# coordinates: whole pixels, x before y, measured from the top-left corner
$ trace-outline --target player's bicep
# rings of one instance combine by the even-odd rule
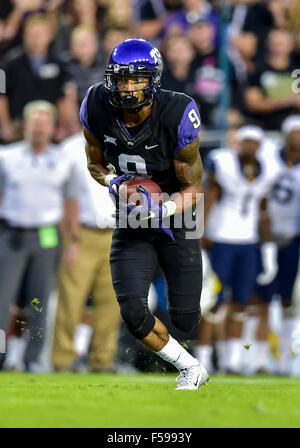
[[[184,186],[196,186],[201,187],[202,181],[203,167],[199,151],[199,138],[198,135],[194,142],[188,144],[175,154],[174,159],[174,165],[176,176],[180,183]]]
[[[270,197],[266,196],[262,198],[259,204],[259,219],[262,220],[270,220],[268,202],[269,198]]]
[[[101,143],[85,128],[83,128],[83,132],[86,139],[86,143],[85,148],[87,159],[87,167],[91,175],[96,181],[102,185],[105,185],[105,177],[108,173],[108,171],[105,167],[104,155]]]
[[[267,209],[268,200],[266,196],[262,198],[260,202],[260,210],[262,211],[266,211]]]
[[[86,142],[85,147],[87,158],[89,164],[102,164],[102,163],[104,159],[103,151],[101,143],[89,132],[87,128],[83,127],[83,132]]]

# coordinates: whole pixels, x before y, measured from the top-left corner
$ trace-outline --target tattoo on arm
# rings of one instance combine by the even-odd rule
[[[203,167],[199,151],[199,137],[195,141],[187,145],[178,152],[175,156],[174,161],[174,165],[177,178],[184,188],[187,187],[196,187],[200,189],[202,185],[202,181]]]
[[[176,205],[176,214],[196,204],[199,199],[198,194],[202,192],[202,174],[203,168],[201,158],[199,152],[199,140],[198,138],[192,143],[187,145],[175,154],[174,161],[173,160],[176,176],[182,186],[181,190],[172,197],[172,199]]]

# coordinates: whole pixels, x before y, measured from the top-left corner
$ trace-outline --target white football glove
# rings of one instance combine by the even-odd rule
[[[261,247],[261,254],[262,260],[263,270],[257,277],[257,283],[261,285],[266,285],[272,282],[275,278],[278,270],[277,257],[277,245],[273,242],[266,242]]]
[[[115,167],[111,164],[108,164],[106,168],[109,172],[109,174],[105,176],[104,183],[108,188],[111,182],[114,178],[118,177],[116,173]]]

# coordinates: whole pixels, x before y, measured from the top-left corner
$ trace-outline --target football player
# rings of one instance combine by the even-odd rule
[[[224,360],[225,364],[218,367],[230,373],[240,373],[242,364],[243,346],[242,336],[243,324],[246,317],[246,306],[253,293],[258,273],[258,261],[259,223],[263,242],[262,249],[263,271],[258,279],[263,283],[270,281],[276,275],[276,245],[272,240],[266,208],[266,196],[270,189],[274,178],[274,163],[262,163],[257,155],[264,136],[263,130],[255,126],[245,126],[240,128],[237,135],[239,143],[239,150],[223,149],[212,151],[207,158],[207,179],[205,191],[205,211],[206,221],[205,238],[212,244],[209,251],[212,267],[222,285],[216,306],[201,320],[198,330],[198,345],[195,350],[196,357],[204,364],[208,371],[212,371],[212,341],[214,324],[220,323],[224,319],[223,304],[229,302],[228,320],[226,324],[226,340],[218,342],[216,346],[219,360]]]
[[[202,166],[199,150],[200,117],[195,102],[185,94],[159,89],[163,66],[161,55],[157,48],[142,39],[128,39],[115,47],[110,55],[105,73],[105,82],[94,85],[88,91],[81,107],[80,115],[86,142],[86,150],[89,170],[95,180],[108,187],[111,194],[116,198],[117,216],[134,214],[140,222],[150,224],[133,229],[128,218],[126,226],[118,224],[113,235],[110,259],[113,284],[123,320],[134,337],[178,369],[177,390],[197,389],[208,381],[208,374],[195,358],[190,354],[168,333],[167,329],[150,311],[147,302],[148,291],[158,262],[166,278],[168,287],[169,315],[175,327],[187,334],[199,323],[202,275],[201,256],[199,238],[189,238],[185,219],[182,226],[176,225],[176,216],[183,215],[187,212],[197,222],[194,212],[201,192],[202,176]],[[118,191],[121,184],[133,175],[152,178],[171,199],[159,204],[153,201],[145,189],[139,188],[143,198],[141,205],[131,207],[119,201]]]
[[[264,286],[258,285],[254,299],[259,299],[259,318],[256,336],[257,355],[255,371],[267,371],[269,366],[268,357],[268,344],[267,340],[268,330],[268,309],[272,299],[276,294],[280,296],[282,307],[282,319],[280,335],[280,350],[279,373],[283,375],[291,375],[293,333],[297,326],[298,320],[292,298],[295,283],[299,265],[300,227],[300,115],[291,115],[282,122],[282,133],[285,141],[283,145],[267,148],[261,153],[268,163],[273,159],[279,173],[277,177],[268,202],[268,208],[274,239],[278,247],[278,272],[274,281]]]

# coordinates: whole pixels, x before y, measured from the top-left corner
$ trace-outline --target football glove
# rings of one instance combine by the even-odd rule
[[[114,196],[118,201],[119,199],[119,188],[122,183],[128,180],[130,180],[134,177],[131,175],[126,173],[120,176],[116,177],[112,179],[109,185],[109,193]]]
[[[139,219],[144,220],[151,219],[160,220],[167,216],[166,209],[163,204],[161,205],[154,201],[152,199],[149,193],[141,186],[137,186],[137,190],[142,196],[142,201],[141,205],[135,207],[136,213],[139,213]]]
[[[266,242],[261,247],[261,254],[262,260],[263,270],[257,277],[257,283],[261,285],[266,285],[272,282],[275,278],[278,270],[277,257],[277,245],[273,242]]]
[[[139,214],[139,220],[144,220],[151,219],[159,221],[159,229],[163,230],[174,242],[174,236],[172,231],[167,227],[163,225],[162,220],[170,215],[168,207],[164,204],[161,205],[151,199],[151,197],[147,190],[141,186],[137,186],[137,190],[142,196],[142,201],[141,205],[134,207],[134,214]],[[174,203],[174,213],[176,206]],[[132,207],[130,211],[133,211]]]
[[[150,195],[144,187],[140,186],[136,189],[142,196],[142,204],[136,207],[140,214],[140,220],[151,219],[161,220],[174,214],[176,209],[176,205],[174,201],[167,201],[161,205],[154,201],[152,199]]]

